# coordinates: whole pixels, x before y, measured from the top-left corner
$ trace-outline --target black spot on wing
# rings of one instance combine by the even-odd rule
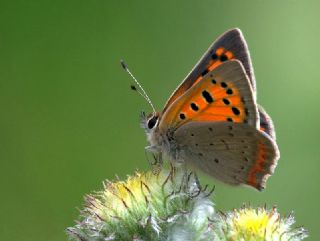
[[[186,118],[185,114],[181,113],[180,114],[179,116],[181,120],[184,120]]]
[[[230,101],[228,99],[224,98],[221,100],[223,101],[225,105],[229,105],[230,103]]]
[[[218,55],[215,53],[210,57],[214,60],[217,60],[218,59]]]
[[[211,95],[208,91],[204,90],[202,93],[202,95],[206,101],[208,103],[212,103],[214,101],[212,96]]]
[[[233,94],[233,90],[229,88],[226,90],[226,92],[228,95],[232,95]]]
[[[221,82],[221,87],[226,88],[228,86],[225,82]]]
[[[223,62],[229,59],[228,58],[225,54],[224,55],[223,53],[220,57],[220,61]]]
[[[240,110],[237,108],[236,107],[232,107],[232,112],[236,115],[240,115]]]
[[[197,111],[199,110],[199,108],[195,103],[191,103],[190,106],[192,110]]]
[[[204,76],[209,72],[208,69],[206,69],[200,74],[203,76]]]

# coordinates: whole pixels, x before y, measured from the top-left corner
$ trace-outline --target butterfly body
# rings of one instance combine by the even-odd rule
[[[270,116],[256,103],[256,86],[250,57],[246,43],[239,29],[232,29],[225,33],[213,44],[186,78],[169,99],[162,112],[154,113],[147,117],[142,115],[142,125],[146,132],[148,141],[150,145],[147,149],[158,154],[173,163],[182,162],[187,166],[203,172],[223,182],[233,185],[245,184],[260,190],[264,188],[268,176],[272,174],[279,157],[279,152],[275,140],[274,128]]]

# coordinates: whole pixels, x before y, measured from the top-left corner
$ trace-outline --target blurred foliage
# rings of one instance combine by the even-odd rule
[[[144,171],[148,166],[144,154],[145,136],[138,123],[139,111],[150,109],[140,97],[130,91],[130,80],[119,64],[119,59],[124,58],[138,79],[142,82],[158,109],[162,107],[168,97],[216,37],[231,27],[240,27],[249,44],[257,80],[258,92],[258,102],[264,106],[275,122],[281,157],[275,173],[269,180],[266,190],[260,193],[248,188],[233,188],[204,177],[202,181],[216,185],[215,200],[217,207],[227,210],[238,207],[243,203],[277,205],[283,214],[294,210],[298,225],[304,225],[310,232],[310,240],[320,240],[319,220],[319,191],[320,175],[316,173],[320,168],[320,151],[317,146],[319,133],[317,126],[320,120],[319,101],[320,80],[318,62],[320,31],[319,1],[313,0],[300,1],[296,0],[241,0],[165,1],[95,0],[90,1],[34,0],[0,0],[0,173],[1,203],[0,240],[13,241],[46,240],[50,241],[67,240],[64,230],[77,218],[77,209],[83,204],[82,195],[100,187],[101,181],[107,178],[111,179],[117,174],[122,177],[138,168]]]

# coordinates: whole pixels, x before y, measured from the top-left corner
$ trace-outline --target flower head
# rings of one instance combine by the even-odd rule
[[[163,170],[156,176],[152,172],[142,173],[136,173],[125,181],[111,182],[107,180],[104,184],[104,190],[93,195],[90,195],[85,198],[86,204],[82,214],[82,219],[76,226],[67,229],[70,236],[78,240],[178,240],[208,240],[211,231],[208,219],[213,218],[214,211],[212,202],[207,198],[211,193],[206,188],[202,189],[198,187],[192,175],[181,172],[177,172],[174,168],[171,172]]]
[[[296,241],[304,239],[307,235],[306,231],[302,228],[292,229],[291,225],[295,222],[293,216],[281,217],[276,208],[269,210],[265,208],[259,208],[255,209],[248,207],[244,207],[238,210],[235,210],[226,214],[221,214],[219,218],[218,218],[220,226],[215,230],[218,238],[221,238],[217,240],[244,241],[290,241]]]

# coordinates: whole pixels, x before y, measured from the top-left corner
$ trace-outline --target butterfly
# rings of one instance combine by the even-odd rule
[[[221,35],[208,49],[193,69],[173,93],[160,113],[155,111],[149,115],[141,114],[141,125],[145,129],[149,145],[146,149],[158,154],[160,158],[164,157],[173,163],[183,163],[188,167],[200,171],[225,183],[233,185],[247,185],[259,190],[265,189],[267,178],[273,173],[280,155],[276,142],[276,138],[272,120],[266,112],[256,101],[256,84],[250,56],[246,42],[240,29],[235,28],[228,31]],[[150,98],[145,98],[151,103]]]

